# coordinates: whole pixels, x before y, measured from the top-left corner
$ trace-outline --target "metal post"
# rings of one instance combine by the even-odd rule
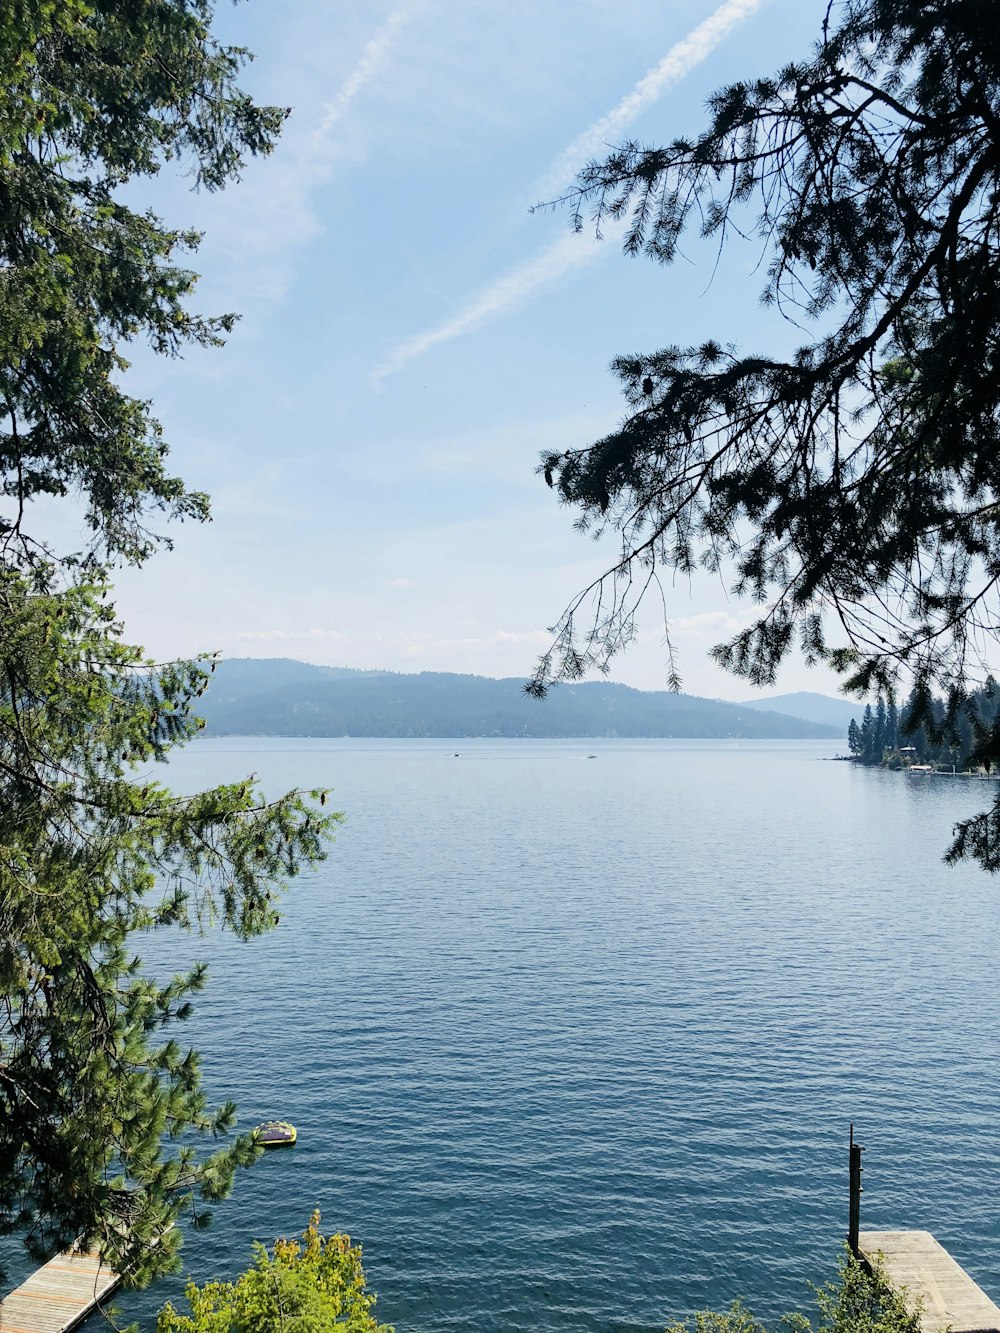
[[[860,1259],[859,1235],[860,1227],[860,1198],[862,1191],[861,1179],[862,1175],[861,1155],[863,1150],[861,1146],[854,1143],[853,1122],[850,1127],[849,1176],[850,1186],[848,1243],[851,1252],[855,1259]]]

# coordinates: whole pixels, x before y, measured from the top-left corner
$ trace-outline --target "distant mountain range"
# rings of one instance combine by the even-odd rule
[[[779,712],[836,728],[844,735],[852,718],[861,721],[865,704],[811,692],[800,691],[766,698],[743,701],[742,706],[753,709]]]
[[[220,663],[198,709],[206,721],[205,735],[404,737],[640,737],[793,739],[806,738],[843,738],[847,727],[764,709],[666,692],[650,692],[602,681],[554,687],[543,702],[525,696],[522,680],[430,672],[411,674],[318,666],[288,659],[230,659]]]

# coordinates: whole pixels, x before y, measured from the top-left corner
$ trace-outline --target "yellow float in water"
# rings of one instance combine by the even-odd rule
[[[260,1124],[252,1132],[252,1137],[254,1141],[264,1148],[271,1148],[281,1146],[291,1146],[295,1144],[297,1137],[297,1132],[294,1126],[288,1122],[282,1121],[268,1121]]]

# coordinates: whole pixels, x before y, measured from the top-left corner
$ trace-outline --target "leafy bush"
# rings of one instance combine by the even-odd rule
[[[819,1313],[819,1321],[815,1326],[805,1314],[796,1313],[787,1316],[781,1321],[791,1333],[920,1333],[919,1314],[908,1309],[904,1296],[891,1285],[879,1260],[870,1268],[856,1261],[846,1250],[838,1270],[838,1281],[815,1288]],[[666,1333],[767,1333],[766,1326],[755,1320],[740,1302],[736,1301],[726,1313],[702,1312],[695,1315],[693,1322],[680,1321],[668,1326]]]
[[[695,1313],[692,1327],[691,1321],[678,1321],[667,1326],[666,1333],[768,1333],[766,1326],[754,1319],[745,1308],[740,1300],[736,1300],[725,1313],[706,1311]]]
[[[816,1289],[820,1318],[815,1333],[920,1333],[919,1309],[909,1308],[903,1294],[891,1285],[883,1267],[878,1258],[870,1269],[852,1258],[846,1251],[839,1268],[838,1281]],[[805,1333],[810,1333],[812,1326],[803,1315],[787,1321]]]
[[[366,1290],[360,1246],[352,1246],[348,1235],[334,1234],[325,1239],[319,1232],[320,1213],[314,1212],[301,1240],[276,1239],[271,1256],[263,1245],[255,1245],[255,1263],[234,1282],[210,1282],[201,1287],[189,1281],[185,1293],[191,1315],[179,1314],[169,1302],[159,1314],[156,1333],[372,1333],[394,1333],[389,1325],[379,1325],[371,1312],[377,1297]]]

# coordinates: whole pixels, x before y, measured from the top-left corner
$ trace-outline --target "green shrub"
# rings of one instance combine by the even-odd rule
[[[725,1313],[706,1311],[695,1313],[693,1324],[689,1321],[678,1321],[667,1326],[666,1333],[768,1333],[766,1326],[754,1319],[745,1308],[740,1301],[736,1300]]]
[[[920,1333],[919,1314],[908,1309],[904,1297],[892,1287],[880,1262],[876,1261],[870,1269],[853,1259],[846,1251],[839,1267],[837,1281],[814,1288],[820,1316],[816,1325],[803,1313],[787,1315],[781,1322],[792,1333]],[[751,1316],[739,1300],[726,1313],[702,1312],[695,1315],[693,1321],[680,1321],[668,1326],[666,1333],[768,1333],[766,1327]]]
[[[179,1314],[169,1302],[158,1315],[157,1333],[394,1333],[389,1325],[379,1325],[371,1312],[377,1297],[366,1290],[360,1246],[352,1246],[348,1235],[335,1234],[325,1239],[319,1232],[320,1213],[315,1212],[300,1240],[276,1239],[272,1255],[261,1245],[255,1245],[255,1264],[233,1282],[210,1282],[201,1287],[189,1281],[185,1293],[191,1315]]]

